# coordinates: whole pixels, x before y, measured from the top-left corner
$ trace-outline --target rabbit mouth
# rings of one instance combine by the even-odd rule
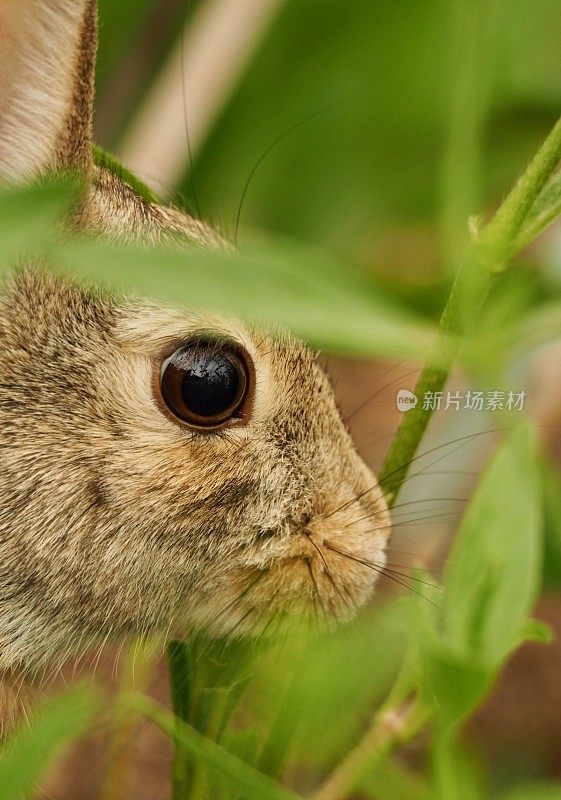
[[[202,612],[205,626],[214,634],[225,637],[271,633],[304,623],[323,629],[350,620],[371,597],[378,577],[385,570],[385,532],[365,527],[364,523],[348,527],[327,523],[319,518],[296,530],[289,527],[263,529],[257,534],[250,552],[245,551],[242,565],[228,573],[220,608],[209,598]]]

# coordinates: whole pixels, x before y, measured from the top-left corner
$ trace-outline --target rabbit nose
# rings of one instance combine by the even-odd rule
[[[305,511],[297,517],[295,516],[288,519],[288,526],[292,532],[308,534],[308,527],[312,521],[315,515],[309,511]]]
[[[314,518],[314,514],[311,512],[305,512],[299,518],[293,517],[287,519],[285,525],[278,527],[273,527],[261,529],[257,534],[257,538],[261,541],[266,541],[278,535],[287,528],[294,533],[308,533],[307,528]]]

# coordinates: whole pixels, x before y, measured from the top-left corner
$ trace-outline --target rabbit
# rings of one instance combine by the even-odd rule
[[[358,455],[338,409],[330,383],[311,350],[287,333],[269,333],[229,317],[168,307],[149,300],[113,296],[54,274],[40,263],[25,263],[10,273],[0,299],[0,719],[3,734],[11,729],[33,689],[33,675],[93,645],[135,634],[203,627],[216,636],[256,635],[286,617],[330,623],[348,619],[370,598],[379,571],[383,568],[390,523],[386,501],[374,475]],[[72,223],[105,238],[149,243],[183,240],[182,246],[230,247],[210,226],[179,211],[145,201],[124,181],[92,159],[92,120],[97,32],[96,0],[3,0],[0,10],[0,181],[13,184],[29,182],[54,171],[79,170],[89,186]]]

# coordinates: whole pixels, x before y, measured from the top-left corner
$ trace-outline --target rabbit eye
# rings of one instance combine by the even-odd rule
[[[245,360],[235,347],[225,344],[219,344],[207,341],[197,341],[186,345],[174,352],[162,365],[160,377],[161,396],[169,411],[181,421],[194,427],[209,429],[218,428],[231,420],[240,419],[248,387],[248,369]]]

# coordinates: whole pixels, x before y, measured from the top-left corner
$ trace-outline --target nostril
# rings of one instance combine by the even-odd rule
[[[309,512],[296,516],[292,516],[288,521],[288,527],[291,533],[299,535],[303,534],[307,536],[309,535],[309,529],[308,527],[314,518],[314,514]]]
[[[292,527],[299,530],[305,529],[311,522],[314,516],[312,512],[307,512],[296,518],[292,521],[291,526]]]

